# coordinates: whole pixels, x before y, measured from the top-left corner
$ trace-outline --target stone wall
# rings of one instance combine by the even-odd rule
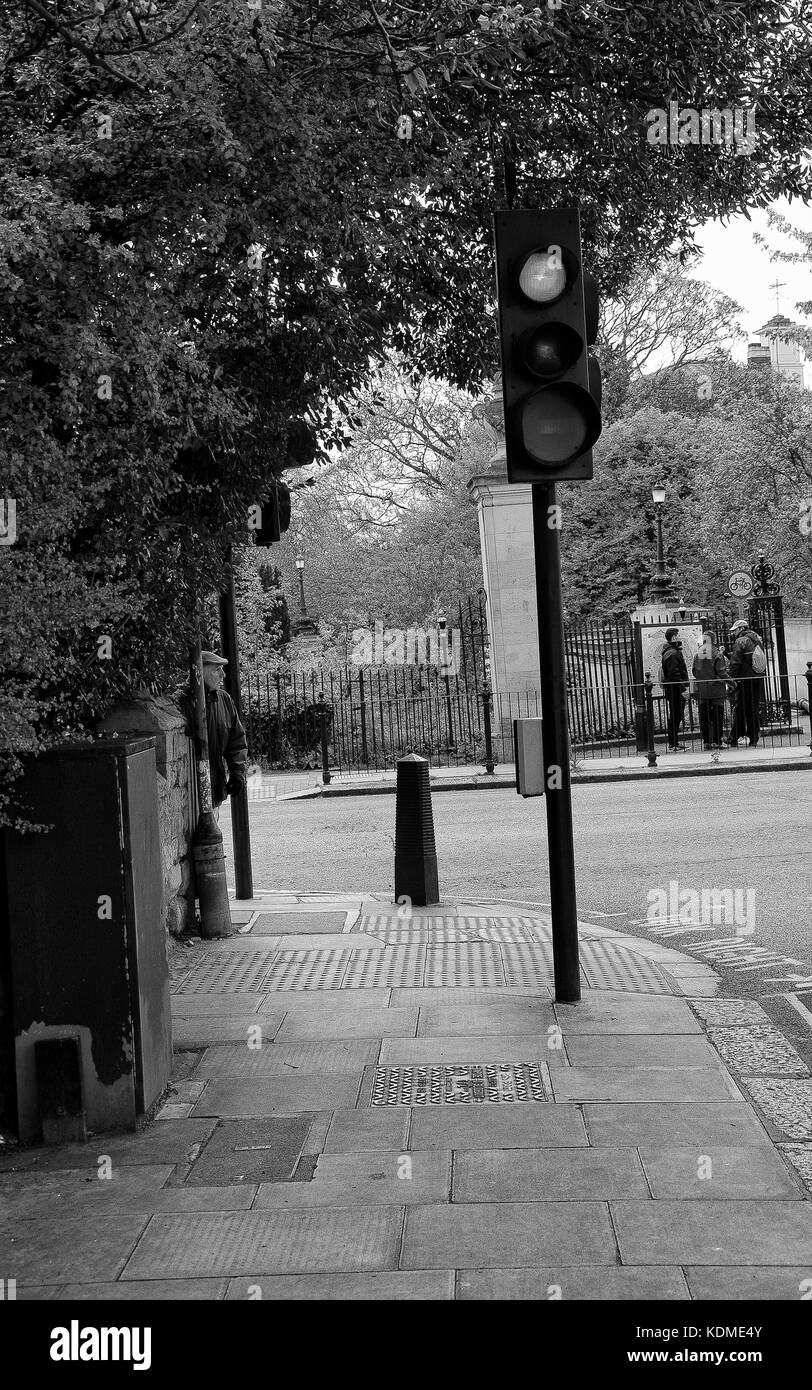
[[[97,727],[97,732],[104,735],[151,734],[156,740],[161,851],[163,875],[162,910],[165,927],[170,935],[177,936],[194,921],[195,909],[194,874],[190,843],[197,816],[196,776],[192,747],[185,718],[170,698],[146,696],[116,705]]]

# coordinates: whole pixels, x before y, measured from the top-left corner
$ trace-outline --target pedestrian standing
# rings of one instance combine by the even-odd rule
[[[669,752],[684,751],[685,745],[679,742],[679,733],[684,717],[685,696],[689,686],[689,678],[677,627],[670,627],[665,631],[666,643],[661,656],[661,683],[666,700],[668,748]]]
[[[234,795],[247,781],[247,741],[246,732],[231,696],[223,689],[224,668],[229,662],[215,653],[204,649],[201,654],[203,681],[205,693],[212,799],[215,815],[219,821],[219,807],[226,797]],[[176,697],[187,716],[193,720],[192,699],[187,685]]]
[[[766,669],[766,660],[760,635],[750,628],[746,620],[740,619],[731,626],[730,635],[734,643],[729,662],[729,675],[735,686],[735,701],[733,718],[729,741],[731,747],[737,747],[739,739],[746,734],[751,747],[757,746],[760,732],[760,709],[763,691],[763,684],[761,676]]]
[[[714,642],[711,632],[706,631],[693,662],[692,669],[698,706],[700,730],[705,751],[721,748],[726,690],[727,664],[726,659]]]

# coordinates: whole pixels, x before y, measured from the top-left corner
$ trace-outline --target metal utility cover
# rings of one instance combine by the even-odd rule
[[[306,934],[342,933],[346,917],[346,912],[319,912],[287,911],[260,914],[251,929],[250,937],[288,935],[299,932]]]
[[[547,1100],[540,1067],[534,1063],[499,1063],[485,1065],[406,1067],[376,1068],[370,1105],[375,1106],[395,1104],[403,1105],[509,1103]]]
[[[289,1181],[292,1177],[311,1126],[312,1118],[310,1114],[254,1120],[220,1121],[205,1148],[193,1164],[184,1181],[184,1185],[203,1186],[228,1186],[233,1184]]]

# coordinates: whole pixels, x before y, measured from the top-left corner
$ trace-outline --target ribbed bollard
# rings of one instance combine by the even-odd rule
[[[404,898],[417,905],[439,903],[438,873],[431,798],[428,760],[415,754],[408,754],[397,761],[395,855],[395,896],[397,900]]]

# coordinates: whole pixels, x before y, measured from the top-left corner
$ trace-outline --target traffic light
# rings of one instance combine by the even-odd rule
[[[595,281],[582,265],[578,209],[550,211],[525,210],[496,213],[494,219],[508,481],[515,483],[545,483],[593,477],[592,446],[601,433],[599,367],[587,349],[596,339],[598,327],[598,297]]]
[[[261,504],[254,504],[248,509],[248,527],[254,532],[255,544],[259,546],[266,546],[281,540],[281,536],[289,527],[291,516],[291,504],[289,487],[280,479],[276,479]]]

